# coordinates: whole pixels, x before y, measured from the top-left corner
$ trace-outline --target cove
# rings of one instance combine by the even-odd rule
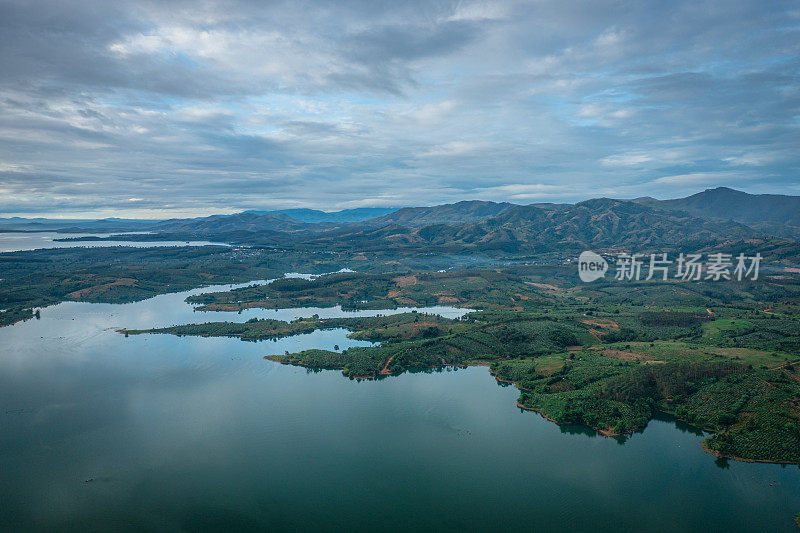
[[[436,529],[703,531],[793,531],[792,515],[800,510],[800,468],[720,461],[700,449],[701,434],[662,417],[622,442],[597,436],[584,428],[554,425],[535,413],[516,408],[517,389],[498,384],[483,367],[406,373],[379,380],[350,381],[338,371],[313,371],[263,360],[263,355],[313,348],[346,347],[369,344],[346,338],[346,330],[334,329],[270,341],[147,335],[125,337],[113,331],[119,327],[156,327],[182,323],[267,317],[287,320],[301,316],[353,316],[338,309],[248,310],[242,314],[196,312],[182,300],[188,295],[226,286],[158,296],[145,301],[121,305],[68,302],[44,309],[40,318],[0,329],[0,530],[213,530],[316,529],[381,530]],[[464,311],[441,307],[441,313]]]

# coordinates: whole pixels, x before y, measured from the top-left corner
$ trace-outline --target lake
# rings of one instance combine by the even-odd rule
[[[197,312],[182,300],[200,289],[122,305],[70,302],[43,309],[41,318],[0,329],[0,530],[132,531],[203,530],[405,530],[409,529],[468,530],[794,531],[792,515],[800,510],[800,468],[720,461],[700,449],[698,432],[664,417],[622,443],[576,426],[559,427],[534,413],[516,408],[517,389],[498,384],[483,367],[409,373],[377,380],[349,380],[338,371],[312,371],[264,360],[263,355],[338,344],[341,349],[370,343],[348,339],[344,329],[321,331],[273,341],[243,342],[238,339],[146,335],[123,337],[114,328],[141,328],[215,320],[245,320],[253,316],[287,319],[303,316],[353,316],[339,309],[248,310],[242,314]],[[426,309],[455,317],[465,311],[445,307]]]
[[[228,246],[228,244],[208,241],[148,241],[144,242],[119,240],[119,241],[56,241],[52,239],[95,236],[100,237],[107,237],[113,235],[121,235],[126,233],[85,233],[30,232],[0,232],[0,253],[47,248],[92,247],[126,246],[133,247],[193,246],[204,246],[209,245]]]

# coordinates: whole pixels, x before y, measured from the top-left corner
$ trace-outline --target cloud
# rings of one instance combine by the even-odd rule
[[[690,185],[711,186],[749,179],[753,178],[745,174],[730,172],[699,172],[692,173],[659,177],[651,182],[654,184],[663,184]]]
[[[627,154],[618,154],[605,157],[600,161],[602,165],[606,166],[615,167],[638,166],[651,161],[654,159],[650,155],[642,153],[629,153]]]
[[[459,2],[451,15],[447,17],[447,21],[480,21],[503,20],[508,18],[509,14],[509,4],[500,2]]]
[[[455,141],[432,147],[421,155],[423,157],[457,157],[480,153],[489,148],[489,145],[478,143]]]
[[[564,1],[335,2],[174,1],[170,2],[80,0],[66,4],[34,1],[0,3],[0,214],[36,213],[171,216],[250,209],[306,206],[329,209],[369,205],[409,205],[479,198],[498,200],[578,200],[594,196],[678,196],[709,185],[737,186],[753,192],[795,192],[800,160],[797,143],[800,126],[800,15],[792,2],[747,0],[733,4],[719,0],[635,3]]]
[[[565,187],[554,185],[548,185],[539,183],[525,184],[518,183],[485,188],[475,190],[482,198],[503,199],[507,199],[524,203],[531,200],[539,200],[569,195]]]

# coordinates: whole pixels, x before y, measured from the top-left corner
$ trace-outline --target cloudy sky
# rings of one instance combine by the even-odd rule
[[[190,216],[254,209],[309,207],[329,210],[365,206],[428,205],[471,198],[513,202],[574,201],[596,196],[675,198],[721,184],[752,192],[800,194],[800,5],[796,2],[738,1],[425,1],[147,2],[0,0],[0,216]]]

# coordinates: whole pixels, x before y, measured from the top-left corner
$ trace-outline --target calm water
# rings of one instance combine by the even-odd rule
[[[0,530],[239,530],[492,529],[496,530],[793,531],[792,515],[800,510],[800,468],[730,462],[724,469],[699,448],[700,436],[667,420],[655,421],[623,444],[574,428],[562,428],[515,407],[516,389],[498,385],[485,368],[406,374],[376,381],[352,381],[335,371],[312,372],[263,360],[263,355],[314,347],[368,345],[346,338],[344,330],[326,331],[279,340],[251,343],[233,339],[149,335],[125,337],[108,328],[154,326],[222,319],[244,320],[249,317],[343,316],[341,310],[251,310],[241,314],[194,312],[182,299],[192,291],[125,305],[66,303],[42,310],[42,318],[0,329]],[[455,316],[464,311],[441,308],[434,310]]]
[[[56,241],[52,239],[93,236],[103,237],[122,234],[118,233],[109,234],[103,233],[70,234],[51,232],[19,233],[13,232],[8,233],[0,232],[0,253],[47,248],[94,247],[124,246],[135,247],[191,246],[219,245],[227,247],[227,244],[208,241],[154,241],[148,242],[126,241],[70,241],[64,242]]]

